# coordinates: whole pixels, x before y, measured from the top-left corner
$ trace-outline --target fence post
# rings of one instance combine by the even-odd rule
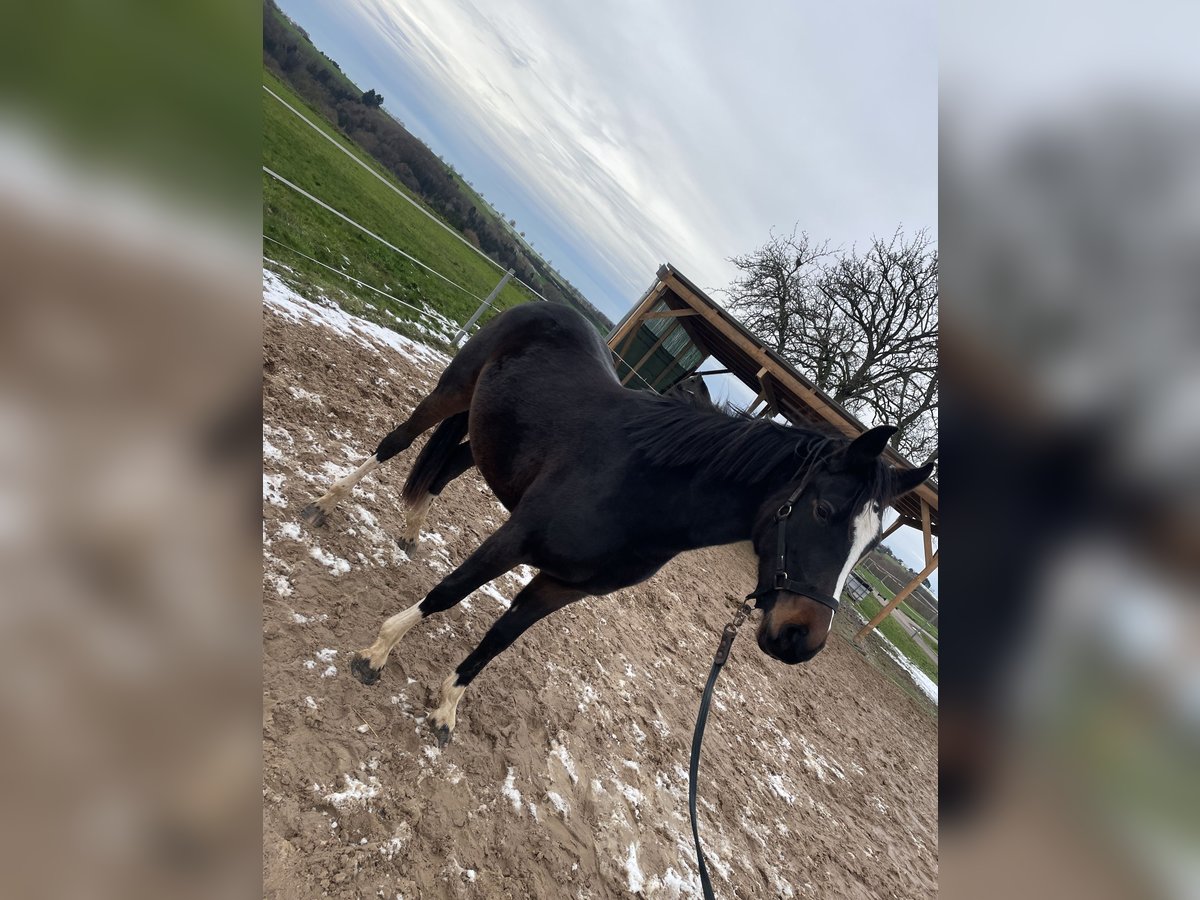
[[[457,347],[464,336],[468,334],[471,328],[483,314],[492,304],[504,286],[515,273],[509,268],[484,301],[467,322],[460,329],[453,339],[453,344]]]

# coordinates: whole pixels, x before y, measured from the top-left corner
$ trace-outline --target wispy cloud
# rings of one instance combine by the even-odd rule
[[[559,247],[592,278],[619,287],[627,304],[647,285],[660,261],[671,260],[708,287],[726,284],[732,274],[726,258],[762,243],[771,227],[801,226],[846,245],[903,224],[914,228],[936,224],[936,34],[934,4],[881,1],[851,7],[758,0],[733,4],[615,0],[582,4],[535,0],[521,3],[473,0],[351,0],[347,15],[337,15],[310,0],[284,0],[321,44],[323,28],[353,32],[354,44],[373,60],[372,76],[387,97],[410,100],[448,144],[494,165],[496,183],[479,183],[488,195],[517,196],[538,221],[527,223],[534,241]],[[358,60],[340,59],[351,75]]]

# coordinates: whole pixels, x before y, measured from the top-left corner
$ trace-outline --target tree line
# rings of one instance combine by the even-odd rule
[[[264,0],[263,44],[264,64],[361,148],[440,215],[478,249],[551,300],[576,306],[606,332],[613,324],[540,257],[526,252],[521,242],[508,231],[503,222],[480,206],[453,169],[381,107],[385,98],[373,89],[362,91],[343,74],[337,64],[320,53],[302,29],[289,20],[272,0]]]

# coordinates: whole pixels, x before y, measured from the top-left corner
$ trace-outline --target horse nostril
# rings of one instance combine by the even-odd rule
[[[805,625],[800,625],[793,624],[784,627],[780,633],[780,640],[783,645],[797,650],[803,649],[809,633],[809,628]]]

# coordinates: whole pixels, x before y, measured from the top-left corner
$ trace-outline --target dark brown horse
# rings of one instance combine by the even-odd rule
[[[465,560],[418,603],[384,621],[375,643],[354,656],[351,670],[364,685],[376,683],[393,647],[418,620],[449,609],[483,585],[522,563],[540,570],[442,686],[441,703],[430,719],[441,743],[450,738],[462,693],[481,670],[538,619],[587,596],[605,594],[647,579],[681,551],[751,539],[760,558],[759,607],[765,611],[757,636],[762,651],[788,664],[809,660],[824,646],[836,603],[850,569],[879,535],[883,506],[927,479],[932,467],[896,471],[879,459],[893,428],[874,428],[853,441],[728,413],[687,398],[661,397],[624,388],[615,376],[610,351],[583,317],[563,305],[529,303],[499,314],[464,346],[408,420],[385,437],[372,457],[302,513],[309,522],[318,526],[360,478],[405,449],[425,430],[438,426],[414,464],[403,491],[410,514],[401,544],[412,550],[431,501],[451,480],[475,465],[512,515]],[[786,519],[776,513],[799,488]],[[776,589],[781,568],[787,588]]]

